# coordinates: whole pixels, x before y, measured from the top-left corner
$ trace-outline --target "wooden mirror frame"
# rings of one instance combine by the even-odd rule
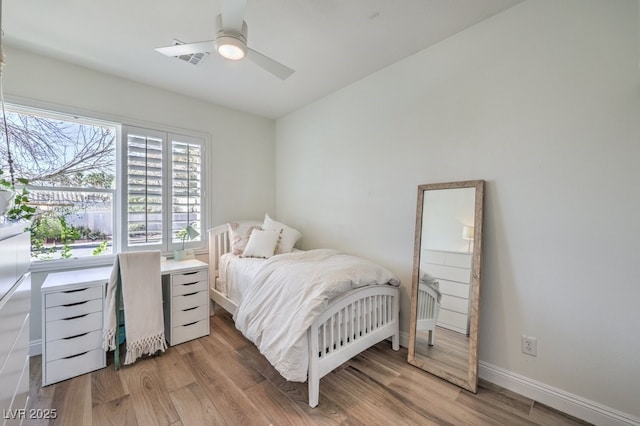
[[[484,180],[473,180],[467,181],[453,182],[419,185],[418,190],[414,250],[414,264],[412,278],[410,327],[408,355],[408,362],[413,365],[474,393],[477,393],[478,373],[478,342],[479,306],[481,267],[483,211],[484,189]],[[419,280],[424,198],[424,192],[431,190],[458,189],[460,188],[475,188],[474,237],[472,260],[470,296],[471,297],[470,308],[468,368],[468,374],[466,379],[457,376],[430,363],[424,357],[416,358],[415,354],[416,344],[417,299]]]

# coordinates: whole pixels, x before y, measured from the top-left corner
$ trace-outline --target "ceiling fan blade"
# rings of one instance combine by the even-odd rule
[[[155,50],[167,56],[173,57],[192,54],[199,53],[207,53],[215,51],[215,41],[210,40],[208,41],[198,42],[194,43],[182,44],[177,44],[172,46],[157,48]]]
[[[221,3],[222,28],[224,32],[230,32],[240,34],[242,33],[242,26],[244,19],[246,3],[246,0],[222,0]]]
[[[282,80],[285,80],[295,72],[294,70],[250,48],[247,48],[247,57],[252,61],[262,68],[271,73]]]

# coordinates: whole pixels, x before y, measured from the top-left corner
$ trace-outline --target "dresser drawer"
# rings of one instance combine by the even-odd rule
[[[17,343],[22,342],[21,338],[25,338],[21,334],[21,330],[27,329],[26,345],[24,347],[18,346],[15,350],[27,350],[28,346],[30,298],[30,279],[25,279],[12,294],[8,295],[5,303],[0,310],[0,370]]]
[[[55,360],[86,352],[92,350],[97,349],[102,347],[103,339],[103,335],[102,330],[98,330],[86,333],[65,338],[46,342],[46,357],[48,362]]]
[[[469,294],[471,288],[469,284],[454,282],[446,280],[441,279],[437,281],[439,281],[440,287],[439,286],[440,292],[444,295],[449,295],[462,298],[469,299],[470,295]]]
[[[67,305],[94,299],[103,299],[103,286],[92,286],[90,287],[85,287],[78,289],[69,290],[46,294],[45,299],[45,307],[47,308],[62,305]]]
[[[200,271],[188,272],[180,274],[176,274],[172,275],[172,283],[174,286],[184,284],[190,283],[194,283],[200,281],[206,281],[208,277],[208,270],[198,270]]]
[[[438,315],[438,324],[439,326],[466,334],[466,330],[468,330],[469,316],[467,315],[441,308]]]
[[[99,369],[105,366],[105,352],[101,349],[90,351],[73,356],[52,361],[46,363],[46,384],[50,384],[86,373],[92,371]]]
[[[92,300],[87,300],[70,304],[47,308],[45,313],[47,322],[55,320],[70,318],[95,312],[102,312],[102,299],[94,299]]]
[[[175,296],[197,292],[207,290],[207,280],[203,281],[198,281],[181,284],[173,284],[172,294]]]
[[[172,297],[172,311],[174,312],[181,311],[185,309],[196,307],[203,305],[208,302],[208,291],[198,291],[200,292],[190,293],[186,294]]]
[[[182,325],[208,318],[208,304],[207,304],[192,308],[188,308],[184,310],[175,311],[173,312],[172,325],[175,326]]]
[[[14,414],[18,412],[18,410],[24,410],[26,414],[29,392],[29,358],[26,356],[20,379],[12,404],[10,408]],[[26,422],[19,416],[15,416],[5,420],[4,426],[21,425],[27,425],[31,423]]]
[[[20,382],[24,369],[25,361],[28,361],[29,333],[29,322],[24,322],[19,335],[14,342],[10,343],[13,347],[5,361],[0,367],[0,407],[5,408],[9,407]]]
[[[70,319],[64,319],[47,322],[45,326],[46,328],[46,341],[48,342],[73,336],[97,330],[102,330],[103,314],[102,312],[97,312]]]
[[[196,322],[182,325],[178,326],[172,328],[172,345],[174,345],[203,336],[209,334],[209,317]]]
[[[469,314],[469,300],[464,298],[452,297],[447,295],[443,295],[441,301],[441,309],[446,309],[455,312],[461,313],[465,315]]]

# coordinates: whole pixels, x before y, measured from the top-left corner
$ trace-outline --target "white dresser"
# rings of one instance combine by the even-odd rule
[[[0,225],[0,409],[4,412],[3,420],[5,425],[22,424],[25,417],[16,414],[27,408],[29,388],[29,316],[31,301],[31,280],[28,272],[30,259],[30,238],[29,233],[24,232],[25,223]]]
[[[420,262],[421,271],[427,272],[439,281],[439,289],[442,294],[441,304],[437,322],[438,326],[456,331],[465,334],[469,334],[470,306],[470,290],[472,266],[472,253],[432,250],[426,249],[422,251]]]
[[[209,334],[209,304],[208,267],[206,263],[196,260],[174,261],[169,260],[163,263],[163,273],[162,278],[164,309],[165,337],[171,346]]]
[[[102,348],[103,320],[103,308],[105,289],[112,267],[108,267],[53,273],[48,275],[41,288],[43,332],[42,345],[42,378],[44,386],[102,368],[106,366],[106,353]]]

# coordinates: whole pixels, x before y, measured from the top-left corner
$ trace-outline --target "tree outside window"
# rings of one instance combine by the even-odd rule
[[[32,258],[39,260],[58,259],[112,253],[114,220],[113,205],[115,193],[116,159],[116,126],[108,123],[103,123],[19,108],[10,106],[6,112],[8,135],[16,176],[27,178],[30,204],[37,209],[30,228],[32,241]],[[8,152],[5,143],[0,145],[0,168],[7,169]]]

